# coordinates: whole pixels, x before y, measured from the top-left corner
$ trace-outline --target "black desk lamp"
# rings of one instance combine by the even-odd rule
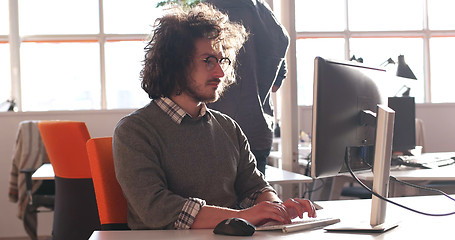
[[[416,76],[414,74],[404,59],[404,55],[399,55],[398,58],[398,63],[396,75],[400,77],[402,77],[417,80]]]
[[[398,58],[398,63],[397,67],[396,76],[397,76],[405,78],[417,80],[416,76],[414,74],[407,63],[406,63],[404,59],[404,55],[399,55]],[[404,86],[397,92],[401,92],[404,88],[405,90],[402,94],[403,97],[409,97],[410,91],[410,87]],[[390,64],[396,64],[395,62],[392,58],[390,58],[380,65],[382,66],[386,66]]]
[[[386,61],[379,65],[384,67],[390,64],[396,64],[394,60],[392,58],[388,58]]]
[[[17,111],[16,106],[15,100],[11,100],[7,99],[9,100],[4,101],[6,102],[0,103],[0,109],[1,109],[0,111],[3,111],[4,107],[6,106],[5,110],[10,111]]]
[[[360,63],[363,63],[363,58],[359,57],[360,58],[356,58],[355,55],[353,55],[350,60],[351,61],[356,61]]]

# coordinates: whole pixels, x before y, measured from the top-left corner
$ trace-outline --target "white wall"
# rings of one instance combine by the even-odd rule
[[[425,144],[426,152],[442,152],[446,151],[455,152],[455,103],[442,103],[440,104],[416,104],[416,117],[423,120],[425,132]],[[312,116],[312,106],[299,106],[299,129],[309,133],[311,132]]]
[[[422,119],[424,123],[425,133],[425,144],[428,152],[432,152],[455,151],[455,103],[445,103],[443,104],[416,104],[416,117]]]
[[[26,112],[22,113],[6,112],[0,113],[0,192],[0,238],[7,237],[15,237],[26,236],[26,233],[22,225],[22,221],[16,217],[17,207],[16,203],[9,202],[8,198],[9,176],[11,169],[11,163],[15,141],[16,133],[19,122],[26,120],[69,120],[82,121],[86,122],[87,126],[92,137],[97,137],[112,136],[113,130],[119,119],[132,111],[130,110],[112,110],[110,111],[71,111],[49,112]],[[52,230],[52,213],[38,213],[38,235],[50,235]]]

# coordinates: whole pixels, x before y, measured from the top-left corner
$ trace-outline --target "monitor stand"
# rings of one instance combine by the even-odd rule
[[[373,172],[374,176],[373,181],[373,192],[377,193],[387,199],[388,194],[390,170],[392,153],[393,135],[395,112],[387,106],[381,105],[377,105],[376,128],[375,150]],[[328,231],[336,231],[375,232],[384,232],[398,226],[398,224],[393,222],[385,222],[386,212],[386,201],[382,200],[373,194],[372,199],[370,221],[369,225],[367,222],[349,223],[344,224],[343,222],[323,228]]]

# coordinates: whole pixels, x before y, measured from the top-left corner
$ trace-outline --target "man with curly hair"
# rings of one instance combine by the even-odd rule
[[[170,13],[158,19],[151,40],[147,46],[143,69],[141,73],[142,87],[153,101],[120,120],[115,130],[113,140],[114,161],[117,178],[128,204],[128,226],[132,229],[182,229],[211,228],[224,219],[235,217],[242,218],[256,225],[272,220],[288,223],[293,217],[302,216],[306,211],[310,217],[315,217],[315,209],[310,201],[302,199],[289,199],[283,202],[278,198],[274,190],[264,179],[262,174],[258,171],[246,137],[236,122],[226,115],[207,108],[206,103],[216,101],[235,76],[234,72],[235,56],[248,36],[243,26],[230,22],[227,16],[209,5],[200,4],[190,10],[177,7]]]

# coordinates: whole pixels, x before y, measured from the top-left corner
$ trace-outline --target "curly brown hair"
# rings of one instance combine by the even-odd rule
[[[168,97],[176,90],[184,91],[187,87],[195,52],[195,41],[202,38],[211,39],[215,50],[220,42],[222,49],[216,49],[223,52],[226,57],[230,58],[231,62],[231,66],[235,66],[235,59],[238,52],[249,35],[241,24],[230,22],[228,16],[208,4],[200,3],[194,7],[185,9],[178,6],[173,6],[171,12],[158,19],[155,24],[151,39],[145,48],[145,59],[143,63],[143,68],[141,72],[141,86],[148,94],[151,99],[163,97]],[[226,80],[222,81],[224,88],[235,81],[235,74],[234,67],[230,67],[225,73]]]

